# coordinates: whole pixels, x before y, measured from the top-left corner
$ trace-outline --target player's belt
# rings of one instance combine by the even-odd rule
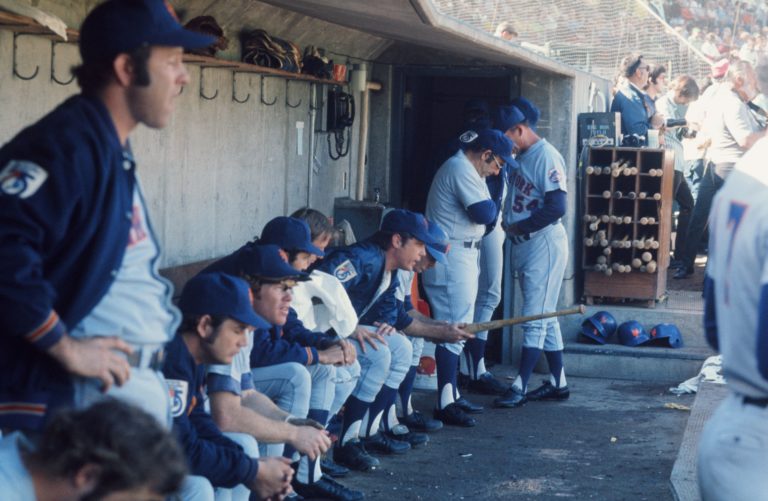
[[[472,248],[479,249],[481,245],[481,240],[471,240],[467,241],[463,241],[462,243],[464,248],[468,248],[470,249]]]
[[[745,396],[741,399],[745,405],[751,405],[759,407],[764,408],[768,407],[768,398],[756,398]]]
[[[126,357],[130,366],[136,368],[148,368],[157,371],[161,369],[164,359],[164,349],[155,347],[134,347],[132,353]]]

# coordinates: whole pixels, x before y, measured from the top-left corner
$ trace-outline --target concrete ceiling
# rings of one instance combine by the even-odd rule
[[[472,58],[478,58],[494,64],[502,64],[536,68],[570,76],[575,73],[570,68],[494,37],[490,34],[479,31],[437,11],[430,0],[379,0],[375,2],[356,0],[263,0],[272,5],[374,35],[381,38],[449,52]]]

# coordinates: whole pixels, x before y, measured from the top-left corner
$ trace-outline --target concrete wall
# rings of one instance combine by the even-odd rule
[[[307,204],[332,215],[334,199],[355,193],[359,120],[353,125],[350,155],[337,161],[330,160],[326,133],[311,133],[310,82],[291,81],[288,89],[290,103],[302,102],[296,109],[286,106],[286,80],[272,77],[265,80],[265,101],[277,100],[273,107],[262,103],[260,75],[237,74],[236,93],[239,99],[251,96],[243,105],[232,100],[232,71],[206,67],[202,72],[205,95],[218,94],[213,101],[201,98],[201,68],[188,65],[191,82],[178,99],[175,117],[166,129],[158,132],[141,126],[130,136],[153,222],[165,253],[160,266],[174,266],[226,254],[259,233],[264,224],[272,217],[289,213]],[[0,30],[0,144],[10,140],[19,129],[44,115],[63,99],[79,90],[75,83],[63,87],[50,80],[51,41],[35,35],[18,37],[18,65],[21,75],[30,75],[38,65],[40,74],[30,82],[12,76],[13,33]],[[300,43],[309,43],[312,32],[330,50],[343,54],[343,61],[355,62],[356,55],[368,56],[389,43],[369,35],[301,16],[253,1],[239,26],[235,16],[216,11],[233,36],[243,27],[264,27],[285,36],[298,29],[304,36]],[[40,8],[62,17],[70,26],[77,27],[94,1],[47,1]],[[79,62],[76,44],[58,44],[54,70],[59,80],[69,79],[69,68]],[[198,9],[199,2],[176,2],[176,7],[195,15],[216,10],[218,3]],[[236,60],[238,52],[231,49],[225,56]]]

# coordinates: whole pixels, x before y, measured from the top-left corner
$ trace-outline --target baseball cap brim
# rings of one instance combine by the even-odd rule
[[[507,166],[511,169],[515,169],[519,167],[519,165],[515,159],[510,155],[497,155],[504,160]]]
[[[324,257],[325,255],[324,251],[323,251],[319,248],[311,243],[307,243],[303,248],[297,249],[314,255],[320,257]]]
[[[256,329],[268,329],[272,327],[272,325],[251,309],[251,312],[245,312],[234,315],[232,315],[232,318],[240,322],[250,326]]]
[[[447,264],[446,254],[435,248],[431,244],[427,244],[426,247],[428,253],[438,262],[442,264]]]
[[[179,27],[178,29],[156,34],[148,38],[147,42],[151,45],[155,45],[175,47],[181,47],[185,49],[194,49],[206,47],[212,44],[217,40],[213,37]]]

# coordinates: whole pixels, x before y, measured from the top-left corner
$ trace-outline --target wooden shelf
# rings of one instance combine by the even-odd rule
[[[237,72],[262,74],[286,79],[307,81],[330,85],[345,86],[348,82],[340,82],[328,79],[322,79],[309,75],[281,70],[252,64],[239,61],[234,61],[193,54],[184,54],[184,62],[195,65],[207,68],[227,68]]]
[[[208,68],[226,68],[237,72],[258,74],[279,77],[284,79],[306,81],[329,85],[346,86],[349,82],[339,82],[334,80],[318,78],[310,75],[292,72],[246,63],[193,54],[184,54],[184,62],[190,64]],[[15,33],[37,35],[47,38],[61,40],[61,38],[50,30],[31,18],[3,11],[0,11],[0,29],[11,31]],[[67,42],[74,43],[79,40],[79,31],[72,29],[67,29]]]
[[[60,36],[56,34],[48,28],[40,24],[32,18],[11,13],[0,10],[0,29],[6,30],[21,34],[32,34],[41,36],[47,38],[62,40]],[[67,42],[76,42],[79,38],[79,31],[67,28]]]

